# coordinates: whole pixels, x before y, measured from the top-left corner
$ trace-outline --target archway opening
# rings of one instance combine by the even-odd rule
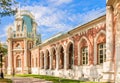
[[[59,69],[63,69],[64,67],[64,50],[62,46],[61,45],[60,52],[60,58],[59,65]]]
[[[50,63],[49,51],[47,51],[46,60],[46,69],[49,69]]]
[[[55,69],[56,67],[56,52],[54,48],[53,53],[53,57],[52,64],[52,68]]]
[[[87,39],[82,39],[79,45],[80,47],[80,52],[79,50],[80,54],[80,65],[87,65],[88,63],[88,59],[89,61],[88,56],[88,44],[86,40]]]
[[[68,51],[69,57],[68,55],[68,60],[69,66],[68,64],[68,69],[72,69],[73,65],[73,45],[74,44],[70,43]]]

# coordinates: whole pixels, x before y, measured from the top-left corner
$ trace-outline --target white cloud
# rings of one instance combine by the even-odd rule
[[[5,39],[7,36],[7,31],[9,27],[10,25],[11,27],[11,24],[7,24],[9,25],[3,26],[5,27],[1,29],[0,37],[0,41],[5,42],[7,40]]]
[[[93,9],[87,12],[83,13],[75,14],[71,15],[71,17],[68,17],[69,20],[73,22],[78,22],[79,24],[80,25],[88,22],[101,16],[105,14],[105,8],[95,8],[97,9]]]
[[[72,0],[48,0],[49,3],[53,3],[51,4],[57,6],[64,4],[67,4],[72,2]]]
[[[4,34],[0,34],[0,38],[6,37],[6,33]]]
[[[63,31],[67,31],[71,29],[75,28],[75,26],[83,24],[92,20],[96,18],[105,14],[105,8],[99,9],[101,8],[97,8],[84,13],[76,13],[76,14],[69,11],[71,10],[64,10],[64,11],[56,7],[57,8],[49,6],[36,5],[34,6],[26,6],[21,8],[21,9],[30,10],[35,17],[35,19],[38,24],[38,27],[41,28],[37,30],[40,30],[43,35],[44,33],[44,38],[46,36],[48,35],[48,33],[52,32],[50,33],[54,32],[52,33],[56,32],[57,33]],[[66,0],[67,1],[63,0],[58,0],[59,3],[63,3],[63,2],[65,3],[69,2],[73,0]],[[52,2],[57,2],[57,0],[48,0]],[[51,36],[54,34],[49,34],[49,36]],[[68,23],[70,22],[73,23],[73,24]],[[74,24],[78,24],[76,25],[72,25]],[[45,36],[45,32],[46,34]]]

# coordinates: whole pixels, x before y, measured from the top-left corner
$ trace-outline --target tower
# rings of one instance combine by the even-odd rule
[[[37,24],[35,21],[34,17],[29,11],[23,10],[21,11],[20,11],[16,13],[14,25],[9,27],[7,32],[8,34],[7,38],[8,44],[8,72],[7,72],[9,75],[17,73],[15,74],[24,74],[22,73],[26,74],[30,73],[31,65],[31,56],[30,49],[34,46],[36,45],[36,41],[40,39],[37,34],[36,32]],[[40,43],[40,42],[41,41],[37,42]]]

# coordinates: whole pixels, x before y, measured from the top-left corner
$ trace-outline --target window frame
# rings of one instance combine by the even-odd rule
[[[89,62],[89,57],[88,50],[88,46],[84,46],[86,47],[82,47],[81,50],[81,61],[82,59],[81,64],[83,65],[87,65]],[[83,54],[86,54],[84,55],[85,59],[83,63]],[[84,51],[83,52],[83,50],[84,50]]]
[[[16,67],[18,68],[22,67],[22,63],[20,62],[22,62],[20,57],[17,57],[16,62]]]
[[[97,63],[100,64],[104,64],[102,63],[106,62],[106,43],[100,43],[97,45],[98,47],[97,46],[98,50],[97,51],[98,55],[98,59]],[[101,50],[102,53],[100,53]],[[102,46],[101,47],[101,45],[102,45]],[[101,59],[102,59],[102,60],[101,61]]]

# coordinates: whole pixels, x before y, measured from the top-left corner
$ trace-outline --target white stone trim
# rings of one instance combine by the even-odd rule
[[[102,31],[99,31],[94,39],[94,62],[95,66],[97,63],[97,41],[98,37],[102,34],[106,35],[106,32],[104,30],[100,30]]]
[[[69,58],[67,57],[69,57],[68,54],[69,54],[68,51],[70,44],[72,44],[73,46],[73,63],[72,67],[74,68],[74,43],[73,40],[69,40],[66,47],[65,54],[66,54],[65,59],[66,63],[65,61],[66,65],[65,63],[67,69],[69,66]]]
[[[87,42],[88,46],[88,65],[89,63],[89,43],[88,39],[84,36],[82,36],[79,41],[78,44],[78,65],[80,65],[80,59],[81,53],[80,44],[84,38]]]

